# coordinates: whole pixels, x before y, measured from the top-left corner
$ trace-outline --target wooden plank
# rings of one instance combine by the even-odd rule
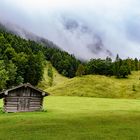
[[[17,105],[19,103],[17,102],[5,102],[7,106],[8,104],[12,105]]]
[[[34,105],[39,106],[39,105],[42,106],[42,104],[38,103],[30,103],[30,106]]]
[[[12,109],[17,109],[17,106],[11,107],[13,106],[9,107],[5,106],[6,109],[10,108],[8,109],[10,109],[14,108]]]
[[[40,102],[43,101],[38,99],[34,100],[30,99],[30,102]]]
[[[43,99],[39,98],[32,98],[29,100],[34,101],[41,101]]]
[[[35,107],[43,107],[40,105],[30,105],[30,107],[28,108]]]
[[[5,102],[17,102],[18,100],[18,98],[5,98]]]
[[[30,102],[30,104],[41,104],[41,102]]]
[[[31,106],[28,108],[41,108],[43,106]]]
[[[39,100],[30,100],[31,103],[41,103],[41,101]]]
[[[41,104],[41,101],[30,101],[30,104],[35,104],[33,103],[37,104]]]
[[[41,107],[30,107],[29,110],[36,109],[34,110],[38,109],[41,109]]]
[[[4,107],[16,107],[17,109],[18,105],[7,105]]]
[[[30,109],[32,107],[43,107],[40,105],[30,105]]]
[[[27,97],[19,96],[21,97],[17,96],[13,96],[15,97],[6,97],[6,99],[17,99],[24,98],[22,99],[26,98],[31,99],[31,97],[25,96]]]
[[[41,111],[43,109],[29,109],[29,111],[33,112],[34,111]]]
[[[6,112],[11,112],[9,111],[13,112],[17,112],[18,111],[17,108],[5,108]]]
[[[42,106],[30,106],[30,108],[40,108]]]

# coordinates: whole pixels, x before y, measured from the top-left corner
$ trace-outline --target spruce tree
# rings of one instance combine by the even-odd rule
[[[81,64],[80,63],[76,72],[76,76],[79,76],[80,77],[85,74],[85,69],[83,65]]]

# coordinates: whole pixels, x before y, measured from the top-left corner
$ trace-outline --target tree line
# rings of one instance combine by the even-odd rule
[[[47,60],[51,62],[53,66],[57,69],[59,73],[63,75],[71,78],[75,76],[76,71],[80,61],[76,59],[73,55],[69,55],[68,53],[57,48],[55,48],[55,46],[52,42],[52,44],[43,45],[34,41],[28,40],[26,40],[10,33],[2,29],[0,29],[0,90],[11,87],[17,85],[21,83],[25,83],[29,82],[33,85],[37,85],[39,81],[41,81],[43,74],[45,62],[45,60]]]
[[[108,76],[116,76],[118,78],[125,78],[130,74],[131,74],[132,71],[136,71],[140,70],[140,59],[139,61],[136,57],[135,59],[129,58],[125,59],[121,59],[117,53],[117,55],[115,61],[112,61],[112,59],[108,57],[105,59],[91,59],[90,61],[79,65],[77,70],[76,75],[79,76],[91,74],[105,75]]]
[[[136,70],[140,70],[140,62],[137,58],[133,59],[129,58],[122,60],[117,54],[115,62],[114,60],[113,62],[112,59],[108,57],[105,59],[91,59],[91,60],[87,62],[83,62],[77,59],[76,59],[74,55],[71,55],[64,51],[57,48],[56,49],[56,45],[52,43],[44,44],[43,45],[34,41],[28,40],[26,40],[10,33],[2,29],[0,29],[0,90],[11,87],[17,85],[21,83],[25,83],[29,82],[33,85],[37,85],[39,81],[41,81],[43,74],[44,69],[45,61],[46,60],[50,61],[52,65],[56,68],[59,73],[67,77],[71,78],[76,76],[80,76],[90,74],[95,74],[111,76],[114,75],[119,78],[124,77],[122,78],[127,77],[127,75],[131,74],[131,71]],[[54,73],[51,73],[51,67],[49,70],[49,76],[52,77]],[[52,83],[51,82],[50,80],[50,86]]]

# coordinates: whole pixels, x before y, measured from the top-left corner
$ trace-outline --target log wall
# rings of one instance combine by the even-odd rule
[[[9,92],[8,94],[4,99],[4,108],[5,112],[21,112],[36,111],[40,111],[42,109],[43,99],[42,93],[40,93],[40,92],[30,88],[21,87],[21,88],[14,90]]]

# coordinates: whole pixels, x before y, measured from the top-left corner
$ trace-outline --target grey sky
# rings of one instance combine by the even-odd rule
[[[13,23],[18,25],[24,28],[29,31],[41,36],[49,39],[53,41],[65,50],[76,55],[78,57],[85,59],[89,59],[93,57],[106,57],[108,49],[112,54],[112,57],[119,53],[121,57],[140,57],[140,8],[140,4],[139,0],[84,0],[35,0],[0,0],[0,20]],[[100,53],[95,50],[93,46],[99,42],[98,37],[102,40],[102,49],[99,49]],[[65,24],[69,23],[67,24],[73,23],[79,26],[72,26],[73,30],[66,29]]]

